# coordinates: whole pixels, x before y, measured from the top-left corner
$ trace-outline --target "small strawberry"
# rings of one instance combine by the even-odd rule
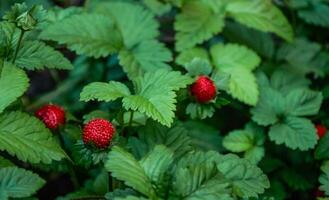
[[[115,132],[114,126],[108,121],[104,119],[98,118],[90,121],[84,126],[83,133],[83,142],[86,144],[92,143],[93,144],[99,149],[103,149],[109,146],[110,143]]]
[[[216,97],[216,87],[214,83],[211,79],[206,76],[202,76],[204,75],[200,76],[199,76],[195,83],[191,86],[190,90],[192,95],[194,96],[197,101],[201,103],[205,103],[210,101]]]
[[[64,109],[57,105],[47,104],[49,105],[45,105],[37,110],[35,113],[35,116],[41,120],[42,120],[45,125],[50,129],[55,129],[64,124],[65,122],[65,113]]]
[[[319,189],[318,188],[315,192],[315,196],[318,197],[324,197],[325,196],[325,192],[324,192]]]
[[[320,124],[319,124],[315,126],[317,131],[317,134],[319,137],[320,138],[324,137],[327,131],[327,128],[324,126]]]

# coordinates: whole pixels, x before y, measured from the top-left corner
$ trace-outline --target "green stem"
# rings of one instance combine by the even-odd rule
[[[128,127],[131,127],[132,125],[134,115],[134,111],[132,109],[130,112],[130,117],[128,125]]]
[[[21,30],[18,42],[16,48],[13,60],[12,61],[13,65],[15,62],[17,57],[21,44],[23,37],[25,33],[25,32],[22,28]]]

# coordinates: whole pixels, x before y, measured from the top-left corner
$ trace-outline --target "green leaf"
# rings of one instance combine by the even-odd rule
[[[162,145],[156,145],[153,150],[148,153],[143,159],[139,161],[140,164],[144,170],[146,174],[151,181],[156,184],[160,184],[162,180],[164,175],[169,169],[174,160],[173,157],[173,152],[169,149],[166,147]]]
[[[114,146],[111,151],[108,155],[108,159],[105,164],[105,168],[112,173],[112,176],[116,178],[125,182],[125,184],[133,188],[143,194],[151,198],[155,196],[155,192],[153,188],[150,180],[142,167],[138,161],[128,152],[118,146]]]
[[[114,19],[115,22],[122,35],[123,41],[125,48],[129,50],[140,43],[146,41],[152,40],[156,38],[159,34],[158,28],[159,24],[155,19],[153,14],[140,5],[127,2],[120,2],[116,2],[102,3],[98,4],[95,11],[103,14],[109,16]],[[149,45],[143,45],[146,46],[151,46]]]
[[[224,10],[223,3],[219,1],[210,2],[206,1],[202,1],[190,0],[191,1],[186,1],[182,8],[182,12],[176,16],[176,20],[174,25],[177,32],[176,35],[176,49],[179,51],[193,47],[197,44],[200,44],[206,40],[210,39],[214,35],[218,33],[223,29],[224,25],[224,20],[225,14]]]
[[[7,197],[18,198],[28,197],[32,195],[38,190],[45,184],[45,181],[38,176],[38,175],[24,169],[22,169],[15,167],[8,167],[0,169],[0,192],[1,194],[5,194]]]
[[[229,74],[230,75],[230,79],[228,85],[228,93],[232,95],[235,98],[249,105],[256,105],[258,101],[259,96],[259,92],[257,83],[254,74],[246,69],[240,68],[232,68],[230,69],[228,68],[223,70],[224,72]]]
[[[286,169],[279,172],[282,178],[286,183],[287,185],[295,190],[305,190],[310,189],[312,188],[314,183],[311,181],[313,180],[303,174],[303,172],[297,172],[296,170],[290,169]]]
[[[181,75],[179,72],[162,70],[158,70],[155,72],[151,73],[147,73],[142,77],[135,79],[136,91],[136,95],[127,96],[123,98],[123,105],[128,111],[129,109],[145,113],[149,117],[159,122],[164,125],[169,126],[172,124],[174,116],[175,116],[174,112],[176,108],[175,106],[176,100],[176,95],[175,93],[178,89],[186,87],[188,84],[192,83],[193,80],[187,76]]]
[[[131,95],[130,94],[130,92],[127,86],[119,82],[113,81],[108,82],[110,83],[97,82],[91,83],[84,87],[81,93],[80,94],[80,100],[82,101],[86,101],[86,102],[94,100],[107,102],[116,100],[116,99]]]
[[[127,74],[130,79],[141,75],[145,72],[153,72],[160,69],[166,69],[168,70],[172,68],[166,63],[172,60],[172,56],[170,51],[161,43],[155,40],[150,40],[142,42],[130,49],[124,49],[119,52],[120,65],[122,65],[123,69]]]
[[[266,126],[274,124],[279,120],[280,115],[284,114],[286,110],[286,102],[284,96],[280,93],[269,86],[269,82],[267,78],[264,74],[259,74],[258,79],[258,83],[261,87],[260,88],[260,96],[259,100],[257,104],[254,108],[251,109],[252,117],[253,121],[257,122],[260,125]]]
[[[224,147],[232,152],[243,152],[248,150],[253,147],[254,137],[252,133],[248,131],[242,130],[236,130],[231,132],[226,136],[224,137],[223,141],[223,145]]]
[[[214,127],[198,121],[194,121],[190,120],[191,121],[184,122],[184,124],[183,125],[191,140],[192,145],[196,148],[199,149],[206,151],[212,150],[217,151],[223,151],[222,145],[222,138],[220,134],[218,133],[218,129]]]
[[[171,5],[167,3],[159,1],[160,0],[143,0],[143,2],[151,11],[153,13],[159,16],[160,16],[170,11],[171,9]]]
[[[295,116],[305,116],[314,115],[318,113],[321,106],[322,100],[323,98],[321,93],[320,92],[316,92],[306,89],[295,89],[290,92],[286,97],[287,105],[287,109],[288,107],[290,111],[289,114]]]
[[[17,66],[30,70],[33,70],[38,69],[36,70],[44,69],[45,67],[49,68],[62,69],[73,69],[73,66],[68,59],[67,59],[59,52],[52,48],[53,47],[48,46],[42,42],[36,41],[25,41],[22,47],[19,51],[16,62]]]
[[[10,155],[17,156],[17,158],[23,161],[27,161],[31,163],[38,163],[42,162],[46,164],[50,164],[54,160],[59,161],[66,156],[65,152],[61,149],[60,145],[55,141],[50,132],[41,121],[24,113],[18,112],[11,112],[0,115],[0,150],[6,150]]]
[[[256,164],[262,160],[265,155],[265,148],[262,146],[256,146],[248,150],[244,153],[244,158],[245,158],[251,162],[251,163]]]
[[[252,0],[248,1],[244,0],[238,0],[236,1],[229,1],[228,5],[227,5],[226,9],[230,16],[231,16],[240,23],[252,28],[254,28],[266,32],[273,32],[288,41],[293,41],[293,31],[288,21],[281,11],[276,7],[272,3],[270,0]]]
[[[210,61],[209,58],[207,51],[205,49],[197,47],[194,48],[188,49],[187,49],[181,52],[180,53],[176,58],[175,62],[180,65],[183,66],[192,61],[196,58],[202,59],[203,60]]]
[[[223,199],[228,200],[232,199],[229,195],[230,190],[229,189],[229,185],[228,181],[216,172],[217,171],[215,167],[214,163],[210,163],[202,165],[192,165],[188,167],[184,168],[180,168],[176,170],[176,178],[174,182],[174,187],[177,194],[181,196],[181,199],[193,200],[212,199]]]
[[[222,156],[220,160],[216,163],[219,170],[226,178],[230,180],[233,187],[233,192],[237,195],[244,198],[252,197],[256,197],[260,194],[263,193],[266,188],[269,188],[270,184],[268,179],[264,173],[257,166],[253,165],[248,161],[244,159],[239,158],[235,155],[230,154]]]
[[[193,103],[189,103],[187,107],[186,108],[186,114],[190,115],[191,119],[204,119],[212,117],[215,111],[215,109],[213,105],[211,104],[203,104]]]
[[[205,75],[209,75],[211,73],[212,69],[212,67],[208,60],[198,58],[194,58],[190,63],[188,63],[184,66],[187,71],[189,75],[194,76]]]
[[[321,171],[324,172],[320,175],[319,180],[319,181],[321,185],[319,188],[321,191],[325,191],[325,194],[328,195],[329,195],[329,165],[328,161],[326,162],[321,166]]]
[[[6,159],[1,156],[0,157],[0,168],[9,167],[14,166],[14,164],[10,161]]]
[[[242,44],[252,49],[258,53],[259,54],[268,58],[272,58],[275,50],[274,41],[271,35],[272,34],[262,32],[239,24],[231,22],[227,22],[225,26],[224,33],[223,33],[225,37],[229,39],[229,41],[236,43]]]
[[[319,140],[319,142],[315,150],[315,158],[318,159],[328,159],[329,157],[329,134],[325,134],[325,136]]]
[[[114,200],[148,200],[142,197],[130,196],[126,196],[128,197],[115,197]]]
[[[259,93],[258,88],[254,74],[250,72],[258,66],[260,62],[260,58],[252,51],[245,47],[234,44],[228,44],[226,45],[218,44],[211,47],[211,54],[214,64],[218,70],[230,75],[230,79],[228,85],[228,92],[235,98],[243,102],[251,105],[255,105],[258,100],[258,95]]]
[[[48,27],[41,33],[40,38],[46,40],[51,40],[56,41],[61,44],[66,44],[70,50],[76,51],[79,54],[95,57],[95,58],[104,57],[116,52],[121,48],[122,44],[122,40],[119,31],[115,27],[113,20],[109,17],[101,15],[95,14],[79,14],[65,19],[53,24]]]
[[[270,139],[277,144],[284,144],[288,147],[292,149],[299,149],[305,151],[314,148],[317,142],[317,138],[316,131],[314,126],[310,120],[303,118],[291,117],[287,117],[284,121],[274,125],[270,128],[269,135]]]
[[[243,46],[236,44],[227,44],[225,45],[221,44],[217,44],[213,46],[212,45],[210,52],[215,66],[219,69],[226,70],[224,69],[237,68],[245,69],[250,71],[256,68],[260,63],[260,57],[253,51],[244,46]]]
[[[1,74],[0,79],[0,94],[3,94],[1,98],[0,99],[0,113],[8,106],[24,93],[26,91],[29,84],[29,80],[25,72],[12,64],[5,62],[4,61],[1,73],[1,66],[0,69]],[[0,65],[2,65],[1,61]]]
[[[324,27],[329,27],[329,14],[328,16],[329,10],[329,6],[327,5],[323,2],[323,3],[320,1],[313,1],[312,5],[309,8],[298,10],[298,16],[304,20],[306,22],[310,24],[318,25]]]

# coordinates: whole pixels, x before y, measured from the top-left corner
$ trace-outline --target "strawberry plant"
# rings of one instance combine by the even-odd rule
[[[329,120],[328,106],[329,92],[329,50],[327,34],[329,26],[329,3],[324,0],[97,0],[58,0],[16,1],[0,0],[0,200],[13,199],[56,199],[60,200],[79,199],[140,200],[231,200],[244,199],[257,200],[276,199],[323,200],[329,198]]]

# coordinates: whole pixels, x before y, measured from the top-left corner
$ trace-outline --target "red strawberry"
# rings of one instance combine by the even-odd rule
[[[97,148],[103,149],[109,146],[110,143],[115,132],[115,129],[113,125],[108,121],[104,119],[98,118],[90,121],[84,126],[83,133],[83,140],[85,144],[89,144],[90,143],[94,144]]]
[[[317,134],[319,137],[320,138],[324,137],[327,131],[327,128],[324,126],[319,124],[315,126],[317,131]]]
[[[325,193],[319,189],[318,188],[315,192],[315,196],[318,197],[324,197],[325,195]]]
[[[213,81],[206,76],[199,76],[195,83],[191,86],[190,90],[192,95],[194,96],[197,101],[201,103],[205,103],[210,101],[216,97],[216,87]]]
[[[45,105],[37,110],[35,113],[35,116],[41,120],[42,120],[45,125],[50,129],[55,129],[64,124],[65,122],[65,113],[64,109],[57,105],[47,104],[49,105]]]

